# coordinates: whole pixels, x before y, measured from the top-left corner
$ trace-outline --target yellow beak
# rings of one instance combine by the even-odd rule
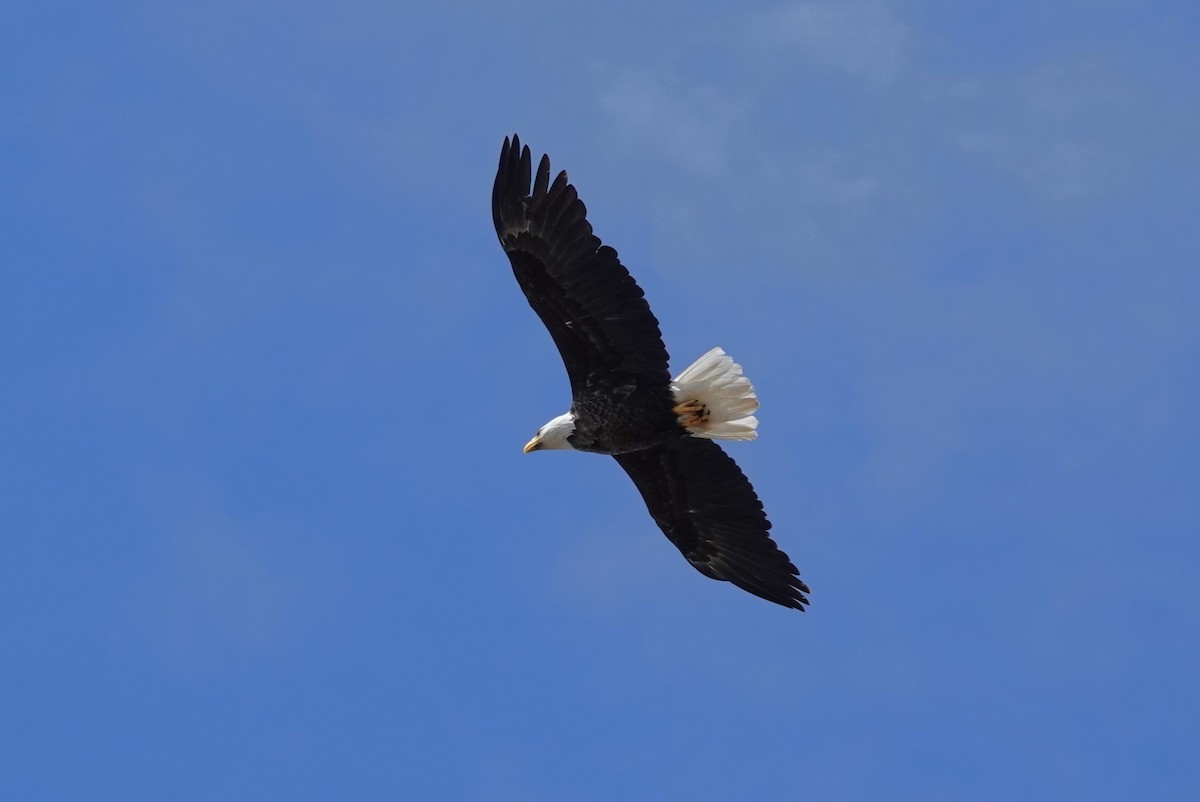
[[[535,435],[535,437],[528,442],[523,449],[523,453],[527,454],[541,449],[542,443],[540,436]]]

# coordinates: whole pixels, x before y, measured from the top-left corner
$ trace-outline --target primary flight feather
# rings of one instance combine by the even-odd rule
[[[708,352],[672,381],[660,328],[642,292],[612,248],[599,242],[586,218],[586,208],[562,171],[551,181],[549,156],[542,157],[534,174],[530,150],[515,136],[504,141],[493,190],[492,211],[496,231],[519,285],[560,351],[572,390],[571,410],[545,423],[524,450],[567,449],[611,455],[633,480],[655,522],[697,571],[784,606],[804,611],[809,590],[795,567],[769,536],[771,525],[750,482],[714,439],[747,440],[756,437],[758,400],[740,367],[718,347]]]

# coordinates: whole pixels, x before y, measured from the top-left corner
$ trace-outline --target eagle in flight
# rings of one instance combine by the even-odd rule
[[[551,180],[550,160],[544,154],[533,174],[530,149],[515,136],[503,143],[491,201],[494,227],[521,289],[560,351],[571,386],[571,409],[543,425],[523,450],[565,449],[611,455],[639,489],[652,518],[693,567],[706,576],[725,581],[771,602],[804,611],[809,590],[791,561],[769,536],[771,525],[749,480],[715,440],[748,440],[756,438],[758,401],[753,386],[723,349],[713,348],[672,380],[660,327],[640,289],[612,247],[600,243],[586,217],[586,209],[564,170]]]

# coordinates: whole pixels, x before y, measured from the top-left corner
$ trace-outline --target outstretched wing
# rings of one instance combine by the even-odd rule
[[[549,331],[563,359],[574,394],[598,383],[609,385],[629,383],[669,383],[668,357],[657,321],[638,286],[612,248],[601,244],[586,218],[586,208],[563,171],[550,183],[550,158],[542,156],[531,191],[531,154],[515,135],[502,146],[491,202],[496,233],[512,264],[516,278],[528,301]]]
[[[808,601],[804,594],[810,592],[786,554],[778,548],[768,533],[771,525],[752,486],[732,458],[711,440],[684,437],[659,447],[614,456],[636,485],[655,521],[697,570],[709,577],[730,582],[752,594],[787,607],[803,610]]]

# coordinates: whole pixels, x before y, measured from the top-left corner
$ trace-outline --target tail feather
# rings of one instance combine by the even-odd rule
[[[704,354],[678,376],[672,383],[676,405],[675,410],[680,422],[693,436],[714,439],[749,440],[756,438],[757,418],[752,414],[760,406],[753,386],[743,374],[741,367],[718,346]]]

